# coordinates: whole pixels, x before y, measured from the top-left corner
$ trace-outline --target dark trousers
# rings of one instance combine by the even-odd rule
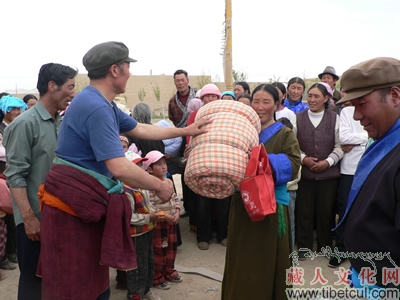
[[[20,271],[19,283],[18,288],[18,300],[36,300],[34,299],[41,300],[41,295],[42,279],[36,275],[38,264],[40,252],[40,241],[33,241],[28,238],[25,232],[24,224],[20,224],[16,227],[17,243],[17,249],[18,263]]]
[[[140,299],[143,299],[144,295],[148,293],[150,289],[153,285],[154,267],[154,261],[153,238],[153,230],[151,231],[139,236],[133,237],[132,238],[136,251],[137,261],[138,265],[137,269],[126,272],[127,284],[128,292],[128,299],[133,299],[129,297],[131,295],[140,295]]]
[[[111,291],[109,286],[103,293],[96,298],[96,300],[107,300],[111,297],[110,296]]]
[[[317,252],[323,247],[332,247],[332,233],[331,231],[335,223],[335,208],[337,193],[338,179],[336,179],[318,180],[301,179],[298,185],[298,187],[295,212],[296,234],[297,245],[299,249],[302,248],[313,250],[313,228],[314,212],[316,213],[317,247]]]
[[[190,212],[191,208],[190,194],[191,191],[189,187],[186,185],[184,175],[184,171],[181,175],[181,181],[183,200],[183,206],[185,210],[185,211]]]
[[[17,250],[17,244],[16,246],[17,241],[16,232],[16,227],[15,223],[14,216],[13,214],[8,214],[5,216],[5,220],[7,227],[7,240],[5,258],[6,258],[10,255],[16,254]]]
[[[212,211],[213,203],[215,203],[216,213],[215,221],[216,225],[216,237],[218,242],[220,242],[227,237],[228,229],[228,223],[230,203],[231,196],[223,199],[215,199],[199,196],[196,214],[197,214],[197,230],[196,230],[198,242],[209,242],[212,238]]]
[[[183,204],[185,211],[189,212],[189,225],[192,226],[197,226],[197,214],[196,212],[198,203],[199,195],[197,194],[188,187],[185,182],[184,173],[182,173],[181,177],[182,189],[183,197],[184,201]]]
[[[354,175],[346,175],[342,174],[339,182],[338,193],[337,203],[338,207],[339,222],[340,222],[344,215],[346,208],[349,194],[354,177]],[[336,246],[340,252],[345,252],[346,248],[345,249],[344,238],[344,230],[345,226],[343,223],[336,231]]]

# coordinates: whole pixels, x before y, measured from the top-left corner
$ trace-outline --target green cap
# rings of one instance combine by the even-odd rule
[[[99,70],[117,63],[126,62],[136,62],[138,61],[129,57],[129,50],[126,45],[120,42],[111,41],[109,42],[102,43],[93,47],[87,52],[83,58],[83,64],[87,71],[94,71]]]

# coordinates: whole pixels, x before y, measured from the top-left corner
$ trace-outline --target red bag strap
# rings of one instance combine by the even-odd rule
[[[261,144],[252,148],[251,154],[246,168],[245,177],[249,177],[264,173],[269,164],[267,153],[263,144]]]

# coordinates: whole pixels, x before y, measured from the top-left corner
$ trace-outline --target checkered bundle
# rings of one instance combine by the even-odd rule
[[[223,199],[233,194],[234,190],[239,188],[241,180],[243,180],[251,149],[255,146],[259,144],[259,134],[261,127],[259,118],[257,114],[251,107],[239,102],[227,100],[218,100],[210,103],[202,107],[198,112],[196,116],[196,120],[206,117],[212,118],[213,122],[205,126],[208,132],[192,138],[190,143],[191,151],[190,151],[185,172],[185,180],[187,185],[196,193],[209,198]]]

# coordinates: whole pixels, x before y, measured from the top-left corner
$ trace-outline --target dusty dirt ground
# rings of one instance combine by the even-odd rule
[[[209,249],[205,251],[198,249],[195,234],[189,231],[188,218],[181,218],[180,225],[183,243],[178,249],[176,264],[185,267],[199,267],[206,268],[222,275],[223,274],[226,248],[217,243],[215,239],[211,242]],[[161,290],[154,288],[151,290],[158,295],[164,300],[213,300],[221,298],[221,282],[216,281],[200,275],[181,273],[183,279],[183,283],[172,283],[170,290]],[[324,257],[318,257],[312,260],[308,259],[299,264],[303,268],[305,283],[304,287],[317,287],[322,285],[318,284],[313,286],[309,284],[312,280],[314,276],[316,267],[321,267],[324,278],[328,280],[328,284],[333,286],[339,279],[339,269],[332,269],[327,266],[328,260]],[[19,273],[18,269],[11,271],[4,271],[8,276],[6,279],[0,282],[0,300],[17,299],[17,292]],[[126,291],[115,289],[115,278],[116,272],[114,269],[110,269],[111,300],[121,300],[126,299]],[[349,268],[349,264],[347,260],[341,267]],[[178,176],[174,176],[176,184],[181,182]],[[178,185],[176,190],[181,191],[180,186]],[[249,273],[249,281],[253,275]]]

